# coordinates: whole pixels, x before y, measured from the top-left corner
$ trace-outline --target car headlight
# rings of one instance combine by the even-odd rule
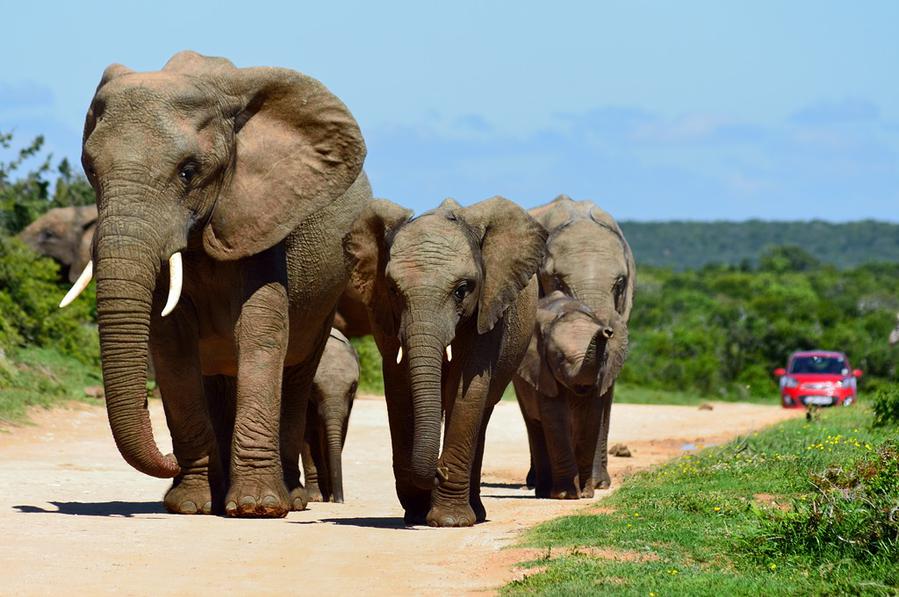
[[[799,383],[795,378],[788,376],[782,376],[780,382],[781,388],[793,388],[798,387]]]

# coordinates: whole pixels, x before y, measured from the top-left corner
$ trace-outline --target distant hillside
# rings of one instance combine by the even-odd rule
[[[741,222],[720,221],[708,222],[675,221],[659,222],[623,221],[621,226],[639,264],[671,267],[680,270],[697,268],[710,263],[738,264],[745,260],[755,264],[760,253],[767,247],[779,245],[799,245],[823,262],[844,268],[872,261],[884,261],[899,262],[899,224],[870,220],[835,224],[822,221],[795,221],[785,222],[750,220]]]

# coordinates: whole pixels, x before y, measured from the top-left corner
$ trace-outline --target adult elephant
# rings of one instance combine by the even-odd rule
[[[615,381],[626,356],[626,333],[633,302],[636,268],[632,252],[617,222],[607,213],[590,201],[575,202],[569,196],[561,195],[547,204],[528,211],[547,231],[546,256],[539,273],[541,294],[545,296],[557,290],[581,301],[600,319],[619,332],[618,350],[607,357],[617,366],[608,368],[605,374],[594,385],[592,398],[602,404],[600,428],[593,464],[592,478],[596,488],[609,488],[611,481],[607,468],[608,456],[608,434]]]
[[[209,513],[221,503],[229,516],[284,516],[289,509],[306,506],[298,470],[309,388],[329,332],[334,309],[348,278],[340,243],[371,194],[362,167],[366,149],[358,125],[346,107],[316,79],[282,68],[236,68],[230,61],[182,51],[157,72],[138,73],[116,64],[105,70],[86,117],[82,158],[84,169],[97,194],[98,220],[92,261],[63,303],[72,300],[94,272],[97,280],[97,309],[107,410],[115,442],[126,461],[144,474],[175,479],[163,501],[172,513]],[[154,440],[146,406],[146,358],[149,342],[175,454],[162,456]],[[217,376],[236,378],[229,462],[224,472],[208,410],[229,400],[213,391]]]
[[[20,233],[18,237],[36,252],[54,259],[60,266],[60,274],[73,284],[91,259],[91,248],[97,220],[97,209],[95,205],[57,208],[51,209],[33,222]]]
[[[545,232],[525,211],[510,201],[497,197],[466,208],[448,199],[435,210],[410,220],[411,212],[386,200],[374,200],[363,212],[344,244],[352,266],[351,281],[370,309],[374,336],[382,357],[397,493],[404,510],[406,523],[439,526],[470,526],[485,519],[486,513],[480,498],[480,475],[486,427],[494,407],[523,356],[531,334],[538,292],[535,274],[543,256]],[[441,416],[446,417],[444,446],[440,452]]]

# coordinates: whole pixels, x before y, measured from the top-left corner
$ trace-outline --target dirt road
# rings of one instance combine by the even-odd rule
[[[525,431],[515,402],[503,402],[497,407],[488,434],[483,483],[488,522],[469,529],[403,528],[401,510],[394,493],[384,401],[362,398],[354,408],[345,455],[347,504],[317,504],[279,520],[235,520],[216,517],[168,515],[159,502],[169,482],[140,475],[125,464],[114,447],[103,408],[81,405],[33,414],[35,425],[0,432],[0,591],[4,594],[192,594],[235,593],[267,594],[330,592],[367,595],[446,594],[487,591],[509,580],[512,560],[498,551],[515,541],[521,530],[547,519],[583,508],[587,502],[536,501],[530,492],[519,487],[528,465]],[[794,415],[779,408],[739,404],[717,404],[712,412],[691,407],[615,405],[610,440],[629,445],[633,458],[610,458],[611,473],[617,483],[627,472],[656,464],[681,452],[685,444],[715,443]],[[154,429],[164,452],[170,447],[160,403],[151,404]]]

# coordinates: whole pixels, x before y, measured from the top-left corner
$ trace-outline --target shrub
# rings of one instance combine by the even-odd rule
[[[899,385],[892,384],[883,386],[873,395],[872,406],[874,413],[874,426],[877,427],[899,424]]]
[[[381,357],[373,337],[369,335],[361,338],[351,338],[350,340],[359,357],[360,365],[360,373],[359,388],[364,391],[375,393],[383,393],[384,389]]]
[[[819,559],[828,558],[851,558],[862,561],[876,559],[895,561],[899,556],[899,444],[888,440],[868,457],[850,466],[837,466],[809,475],[809,482],[815,490],[813,494],[794,501],[791,511],[762,511],[762,532],[766,540],[751,542],[758,553],[766,558],[773,558],[785,555],[808,556]]]

